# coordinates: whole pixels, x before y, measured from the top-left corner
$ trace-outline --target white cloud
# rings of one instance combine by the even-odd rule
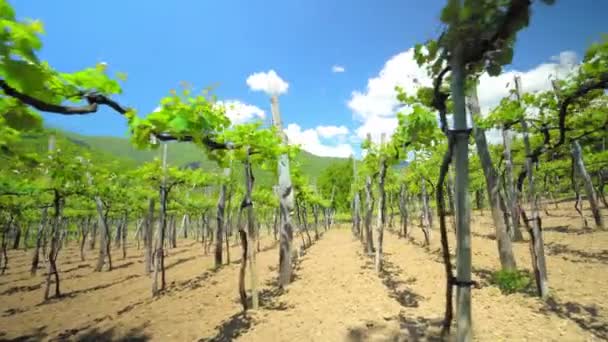
[[[378,76],[368,80],[366,91],[355,91],[351,93],[351,98],[348,102],[348,107],[353,111],[356,119],[363,121],[370,117],[377,116],[394,116],[399,105],[399,103],[396,98],[395,86],[399,85],[409,92],[412,92],[421,85],[426,86],[431,86],[432,82],[424,70],[419,67],[414,59],[414,53],[413,48],[390,58],[385,64]]]
[[[224,101],[218,101],[217,104],[219,106],[224,106],[226,111],[226,115],[230,120],[232,124],[240,124],[251,120],[255,118],[264,119],[265,117],[265,112],[261,109],[253,105],[247,104],[242,102],[238,100],[228,100]]]
[[[320,137],[325,138],[330,138],[338,136],[342,136],[348,134],[349,132],[348,128],[342,125],[343,126],[333,126],[329,125],[331,126],[320,126],[316,127],[316,131]]]
[[[560,55],[551,57],[554,63],[545,63],[526,71],[513,70],[505,72],[498,76],[494,77],[484,74],[480,78],[480,83],[478,87],[478,93],[481,110],[483,115],[487,115],[490,110],[499,104],[500,100],[509,95],[509,91],[514,88],[514,77],[518,74],[521,78],[523,92],[531,92],[544,91],[552,89],[551,80],[557,78],[565,78],[569,73],[573,71],[577,63],[578,58],[575,52],[569,51],[563,51]]]
[[[357,128],[355,132],[357,137],[362,141],[366,139],[368,134],[371,134],[372,141],[379,142],[383,133],[386,134],[387,140],[392,135],[398,124],[398,119],[395,117],[386,117],[372,116],[367,119],[359,128]]]
[[[551,60],[561,65],[573,67],[578,64],[579,60],[579,58],[576,52],[572,51],[564,51],[559,54],[559,55],[551,57]]]
[[[346,71],[345,67],[339,65],[336,65],[332,66],[332,72],[335,73],[342,73]]]
[[[365,91],[353,91],[347,104],[353,113],[354,119],[362,124],[354,131],[359,139],[365,139],[367,132],[371,133],[373,141],[378,142],[382,133],[386,133],[388,137],[393,133],[398,123],[396,113],[400,111],[407,111],[407,107],[402,107],[396,98],[395,86],[400,86],[409,94],[414,94],[419,86],[432,86],[432,81],[427,75],[426,71],[418,66],[414,58],[413,48],[389,58],[377,76],[369,79]],[[482,114],[485,115],[500,102],[502,98],[508,95],[513,86],[514,75],[521,75],[523,92],[539,91],[551,89],[551,77],[564,78],[573,68],[577,63],[577,54],[571,51],[565,51],[551,58],[553,62],[545,63],[526,71],[512,70],[504,73],[497,77],[491,77],[485,74],[480,77],[480,84],[478,88],[478,93]],[[495,132],[488,132],[490,140],[495,141],[499,138]]]
[[[300,145],[302,149],[317,156],[330,157],[341,157],[345,158],[351,156],[354,152],[352,146],[348,144],[342,143],[335,145],[328,145],[321,142],[317,129],[307,129],[303,130],[298,124],[290,123],[284,131],[288,135],[289,144]]]
[[[246,82],[250,89],[254,91],[262,91],[269,95],[280,95],[287,92],[289,84],[280,78],[274,70],[271,70],[267,72],[261,72],[255,73],[251,75],[247,78]]]
[[[379,142],[382,133],[386,133],[389,138],[397,126],[398,121],[395,113],[406,109],[399,102],[396,97],[395,87],[400,86],[408,93],[412,94],[421,86],[432,86],[432,81],[427,75],[426,71],[418,66],[414,58],[414,52],[413,48],[389,58],[377,76],[368,80],[366,91],[353,91],[347,104],[353,113],[354,119],[362,123],[356,131],[357,137],[365,140],[367,133],[371,133],[373,141]]]
[[[480,83],[478,87],[478,94],[482,116],[488,115],[491,110],[498,105],[501,99],[509,95],[509,91],[514,88],[514,76],[519,75],[521,79],[522,92],[531,92],[546,91],[552,89],[551,81],[556,78],[561,79],[566,78],[568,74],[576,70],[578,63],[578,57],[576,53],[572,51],[563,51],[557,56],[553,56],[549,59],[554,63],[544,63],[527,71],[521,71],[513,70],[505,72],[498,76],[494,77],[484,74],[480,78]],[[497,144],[502,143],[502,134],[500,130],[496,129],[491,129],[486,131],[486,136],[490,144]]]

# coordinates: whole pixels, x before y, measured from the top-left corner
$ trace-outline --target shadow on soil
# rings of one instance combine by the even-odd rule
[[[404,281],[399,279],[399,274],[403,274],[403,270],[398,266],[388,260],[384,260],[381,276],[383,283],[390,292],[390,297],[396,300],[404,307],[418,307],[418,301],[424,298],[423,297],[415,293],[407,288],[406,285],[416,282],[416,278],[411,277]]]
[[[135,278],[141,277],[141,275],[130,275],[122,279],[112,282],[91,287],[83,289],[75,290],[70,292],[64,293],[59,297],[54,297],[40,303],[35,306],[40,306],[50,304],[68,298],[73,298],[80,294],[86,293],[90,292],[104,289],[123,283]]]
[[[608,264],[608,250],[603,250],[596,252],[589,252],[576,249],[573,249],[566,245],[557,243],[546,243],[545,246],[548,255],[571,255],[586,260],[576,260],[568,258],[569,261],[576,262],[596,262],[601,263]]]
[[[494,233],[490,233],[484,234],[475,232],[471,232],[471,233],[473,236],[482,238],[492,240],[496,240],[496,236]]]
[[[150,340],[150,336],[144,333],[143,331],[145,327],[135,328],[130,330],[125,334],[118,335],[114,328],[103,330],[96,328],[90,328],[90,326],[84,326],[86,327],[67,330],[48,340],[51,341],[72,341],[85,342],[102,341],[141,342]],[[47,326],[43,326],[36,329],[29,334],[9,339],[4,338],[0,332],[0,342],[32,342],[46,340],[48,339],[48,335],[45,331]],[[103,320],[98,318],[97,322]]]
[[[1,293],[0,294],[1,295],[11,295],[15,293],[22,292],[32,291],[40,289],[42,285],[42,282],[38,284],[26,286],[15,286],[8,289]]]
[[[11,308],[7,309],[3,312],[2,317],[9,317],[16,314],[22,313],[27,311],[27,309],[23,308]]]
[[[240,312],[231,316],[215,328],[219,331],[215,336],[208,338],[202,338],[198,340],[202,342],[226,342],[231,341],[247,332],[254,324],[252,317],[245,312]],[[285,311],[294,307],[278,299],[287,291],[279,286],[277,279],[272,279],[265,283],[266,288],[262,289],[258,294],[260,309],[267,310],[272,310]],[[300,269],[303,256],[294,259],[292,271],[292,283],[299,279],[296,272]],[[277,242],[261,250],[262,252],[273,249],[277,246]],[[251,308],[251,298],[249,295],[248,300],[248,304]]]
[[[493,274],[494,272],[492,270],[488,269],[473,267],[472,269],[472,273],[478,277],[479,277],[479,282],[480,286],[491,286],[492,284]]]
[[[284,311],[294,307],[293,306],[279,300],[279,297],[285,293],[285,290],[279,287],[274,283],[272,287],[264,289],[258,293],[259,301],[261,308],[267,310],[280,311]]]
[[[559,226],[542,227],[543,232],[552,232],[570,234],[581,234],[582,230],[578,229],[574,229],[566,225],[563,225]]]
[[[205,338],[199,339],[199,342],[226,342],[233,341],[237,337],[241,335],[251,328],[252,324],[252,318],[245,313],[240,312],[232,316],[217,327],[218,333],[214,336],[210,338]]]
[[[603,340],[608,340],[608,323],[600,319],[597,307],[590,305],[584,305],[574,302],[560,302],[554,298],[549,298],[544,306],[540,311],[543,313],[553,313],[562,318],[567,319],[575,323],[584,330],[587,331]]]
[[[214,268],[207,270],[194,278],[187,280],[178,282],[175,286],[170,286],[166,292],[172,292],[179,291],[187,289],[193,290],[198,288],[202,286],[202,283],[218,273],[222,268],[218,267],[219,268]]]
[[[47,335],[45,332],[46,328],[46,326],[42,326],[42,327],[37,328],[32,332],[30,334],[24,335],[15,338],[11,338],[9,339],[3,337],[4,333],[0,333],[0,342],[35,342],[43,340]]]
[[[407,288],[407,284],[412,284],[416,282],[416,278],[412,277],[405,280],[406,281],[399,279],[399,274],[404,274],[403,270],[400,267],[384,258],[382,270],[380,277],[383,283],[389,292],[389,296],[405,307],[418,307],[418,301],[424,298]],[[374,265],[367,257],[364,264],[363,269],[373,269]]]
[[[84,264],[80,264],[74,267],[68,269],[62,270],[59,265],[59,268],[58,266],[60,274],[66,274],[75,271],[87,268],[91,268],[93,267],[89,264],[88,263]],[[45,272],[41,275],[46,276],[47,274],[47,272]],[[68,264],[67,262],[60,266],[64,266]],[[83,262],[79,260],[78,262],[80,263]]]
[[[351,342],[384,341],[443,341],[440,335],[442,320],[441,318],[431,319],[423,317],[411,318],[405,317],[402,313],[397,317],[391,318],[386,322],[368,322],[359,327],[349,328],[346,337],[346,341]]]
[[[102,330],[94,328],[76,337],[73,341],[84,342],[104,341],[125,342],[141,342],[150,340],[150,336],[143,332],[143,328],[131,329],[127,334],[123,335],[116,336],[116,333],[114,329]],[[61,338],[58,340],[62,340]]]
[[[182,258],[180,258],[174,262],[171,263],[166,266],[165,265],[165,270],[167,270],[179,265],[193,260],[198,258],[198,255],[194,255],[194,256]]]
[[[188,280],[176,282],[172,282],[163,292],[162,290],[163,295],[169,295],[173,294],[178,293],[183,290],[194,290],[203,286],[203,283],[211,278],[219,272],[223,268],[214,268],[206,271],[199,275],[194,278]],[[117,315],[120,316],[127,313],[131,311],[137,307],[150,302],[156,298],[152,298],[150,299],[146,299],[133,303],[132,303],[117,311]]]
[[[127,262],[122,264],[118,266],[113,266],[112,270],[126,268],[134,264],[136,262],[131,261],[129,262]]]
[[[253,320],[247,313],[239,312],[223,322],[215,329],[218,329],[218,333],[214,336],[210,338],[203,338],[198,341],[213,342],[222,342],[233,341],[234,339],[248,331],[253,325]],[[258,294],[260,308],[266,310],[275,310],[284,311],[293,308],[284,302],[277,299],[286,292],[273,280],[265,284],[271,288],[266,288],[260,291]],[[251,306],[251,296],[248,299],[248,305]]]

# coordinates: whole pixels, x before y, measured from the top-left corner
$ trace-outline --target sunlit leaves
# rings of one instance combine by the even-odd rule
[[[82,161],[83,156],[75,154],[75,151],[68,149],[63,150],[59,148],[47,154],[49,155],[43,160],[39,167],[45,176],[41,180],[45,183],[40,187],[46,191],[52,191],[57,193],[63,198],[75,195],[85,195],[89,189],[86,177],[87,170],[87,164]]]
[[[256,204],[256,208],[265,207],[269,207],[274,208],[278,207],[279,203],[278,196],[271,190],[267,188],[255,187],[251,197]]]
[[[191,96],[190,90],[186,89],[179,93],[172,91],[170,95],[161,99],[159,108],[142,119],[132,116],[128,117],[134,144],[140,147],[150,146],[150,135],[162,133],[168,134],[179,140],[191,138],[193,142],[205,148],[204,139],[218,135],[231,124],[225,114],[225,108],[217,105],[214,97],[208,95],[206,91],[196,96]]]
[[[520,119],[524,118],[525,110],[517,101],[509,98],[503,98],[498,106],[492,110],[490,114],[484,118],[478,117],[475,118],[477,127],[485,129],[494,127],[501,128],[505,125],[513,123],[518,123]]]
[[[235,147],[233,153],[234,158],[243,162],[246,158],[247,148],[252,153],[250,159],[253,164],[262,166],[267,169],[276,168],[276,159],[280,154],[288,152],[283,146],[274,126],[269,128],[262,128],[260,122],[254,123],[247,123],[234,126],[227,130],[222,134],[221,139],[226,142],[231,142]]]
[[[72,73],[60,73],[59,78],[64,81],[64,90],[65,94],[76,94],[80,91],[98,92],[106,95],[119,94],[122,92],[119,82],[109,77],[106,70],[107,66],[101,62],[97,66]],[[68,96],[68,99],[75,100],[75,96]]]
[[[0,60],[13,56],[23,60],[34,62],[38,62],[34,52],[40,49],[42,45],[39,34],[43,33],[43,25],[38,21],[27,20],[25,21],[17,21],[13,10],[6,0],[0,0],[0,56],[4,56]]]
[[[121,88],[118,82],[109,76],[107,72],[107,65],[101,63],[94,67],[70,73],[56,71],[47,63],[38,59],[37,53],[42,47],[40,35],[44,32],[42,22],[34,20],[17,20],[14,12],[7,0],[0,0],[0,79],[6,82],[8,86],[25,95],[49,104],[62,105],[66,101],[77,103],[83,103],[88,95],[93,94],[111,95],[121,93]],[[125,79],[125,74],[118,74],[119,79]]]
[[[5,125],[13,129],[18,131],[37,130],[42,129],[42,119],[39,115],[17,101],[9,98],[0,98],[0,116],[4,122],[3,126]]]

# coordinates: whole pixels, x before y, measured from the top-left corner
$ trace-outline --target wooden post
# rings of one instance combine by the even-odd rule
[[[464,62],[464,47],[462,43],[457,43],[451,54],[451,88],[454,111],[454,129],[456,130],[454,150],[455,182],[455,214],[457,241],[456,255],[457,263],[457,280],[462,284],[470,284],[471,278],[471,260],[470,203],[468,191],[469,176],[468,174],[469,168],[467,122],[465,103],[465,82],[466,74]],[[471,294],[471,285],[457,287],[457,301],[456,305],[457,321],[457,341],[472,341]]]
[[[375,269],[379,274],[382,270],[382,254],[383,234],[386,221],[386,203],[385,180],[387,169],[387,161],[382,150],[384,148],[386,135],[382,132],[380,146],[380,168],[378,182],[379,191],[378,206],[378,222],[376,228],[376,238]]]
[[[279,274],[279,283],[282,288],[291,283],[292,266],[291,257],[292,250],[293,230],[291,219],[291,213],[294,203],[294,197],[289,168],[289,155],[283,154],[279,156],[278,165],[278,187],[281,216],[280,243]],[[277,95],[271,96],[271,107],[273,122],[279,133],[282,139],[284,144],[288,143],[286,134],[282,131],[282,125]]]

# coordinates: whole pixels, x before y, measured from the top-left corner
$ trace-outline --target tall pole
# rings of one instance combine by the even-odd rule
[[[354,154],[352,155],[353,165],[353,222],[353,226],[354,234],[359,235],[361,227],[360,226],[360,201],[359,192],[357,186],[358,185],[357,164]]]
[[[465,104],[465,81],[466,75],[464,59],[464,47],[461,42],[457,42],[453,49],[450,63],[452,71],[451,76],[451,89],[454,111],[454,159],[456,175],[455,180],[455,212],[457,240],[456,252],[457,260],[457,331],[456,342],[472,341],[471,296],[471,244],[470,221],[470,203],[468,191],[469,175],[468,139],[466,109]]]
[[[280,286],[283,287],[290,283],[292,271],[291,255],[293,235],[293,228],[291,222],[291,212],[293,209],[294,197],[290,174],[288,154],[281,154],[278,159],[278,186],[281,218],[280,241],[279,279]],[[288,143],[287,136],[283,131],[277,95],[271,95],[271,107],[273,124],[277,129],[284,145]]]

